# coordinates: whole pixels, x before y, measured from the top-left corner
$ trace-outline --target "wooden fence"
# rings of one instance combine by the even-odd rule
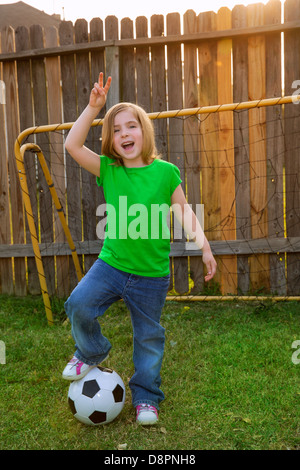
[[[44,30],[41,26],[6,28],[1,31],[0,54],[1,93],[0,98],[0,268],[1,292],[19,295],[38,293],[40,289],[24,212],[14,153],[14,142],[21,130],[34,126],[74,121],[87,104],[90,90],[100,71],[114,76],[107,107],[119,101],[132,101],[142,105],[147,112],[196,107],[292,95],[300,84],[300,0],[287,0],[284,7],[284,23],[281,22],[281,2],[273,0],[266,5],[237,6],[231,11],[226,8],[197,15],[189,9],[181,20],[180,14],[154,15],[149,21],[144,17],[137,18],[135,24],[128,17],[119,21],[116,17],[94,18],[89,24],[84,20],[61,23],[59,30],[52,28]],[[205,203],[205,230],[218,260],[218,273],[214,287],[224,294],[237,294],[262,291],[283,296],[300,294],[300,106],[295,103],[290,105],[256,109],[240,113],[225,112],[208,116],[204,119],[164,119],[155,121],[158,149],[163,157],[179,166],[189,204]],[[80,169],[64,151],[64,134],[57,132],[30,136],[27,141],[39,144],[47,157],[58,194],[68,219],[68,224],[86,271],[96,258],[101,245],[96,235],[96,209],[104,200],[91,175]],[[50,294],[66,296],[76,284],[75,270],[56,216],[52,210],[46,183],[36,165],[34,154],[25,155],[32,200]],[[203,267],[199,252],[185,249],[185,245],[173,243],[170,260],[173,276],[171,288],[180,294],[189,291],[193,294],[203,292]],[[100,152],[100,127],[90,131],[87,145]]]

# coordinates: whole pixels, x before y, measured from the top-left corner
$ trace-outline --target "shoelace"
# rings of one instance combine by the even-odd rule
[[[79,363],[80,362],[81,362],[80,360],[74,357],[69,361],[70,366],[71,364],[72,366],[73,367]]]
[[[70,360],[69,364],[71,365],[71,369],[72,368],[76,367],[76,374],[79,375],[80,375],[81,371],[81,367],[85,364],[84,363],[75,357],[74,357]]]
[[[147,404],[140,404],[142,405],[138,405],[137,408],[138,414],[144,411],[149,411],[154,412],[157,416],[157,411],[155,407],[151,405]]]

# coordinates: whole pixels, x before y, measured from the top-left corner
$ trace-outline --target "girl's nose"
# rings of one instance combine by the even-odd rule
[[[128,134],[128,132],[126,128],[122,129],[121,133],[122,137],[126,137]]]

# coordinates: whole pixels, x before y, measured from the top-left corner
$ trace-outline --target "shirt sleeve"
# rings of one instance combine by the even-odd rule
[[[103,183],[105,176],[107,168],[108,160],[106,156],[101,155],[100,158],[100,176],[97,176],[96,179],[97,184],[99,187],[103,186]]]
[[[170,183],[170,195],[172,195],[174,191],[179,185],[182,181],[180,175],[180,171],[178,167],[172,164],[171,185]]]

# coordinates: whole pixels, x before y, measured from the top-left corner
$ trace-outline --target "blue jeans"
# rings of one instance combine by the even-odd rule
[[[132,395],[132,402],[134,407],[142,403],[147,403],[158,408],[160,402],[164,399],[164,395],[160,388],[161,382],[160,373],[163,357],[165,337],[165,330],[160,324],[160,318],[169,286],[169,276],[155,278],[135,275],[121,271],[98,259],[73,291],[65,304],[65,308],[72,326],[72,333],[76,346],[75,356],[82,361],[90,365],[98,364],[106,357],[111,348],[109,340],[103,336],[98,318],[116,301],[123,299],[130,312],[133,329],[133,360],[135,372],[129,383]]]

